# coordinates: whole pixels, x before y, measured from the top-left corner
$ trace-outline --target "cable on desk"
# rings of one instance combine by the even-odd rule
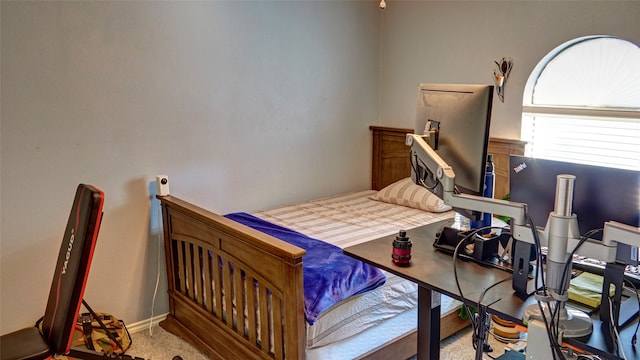
[[[551,301],[547,301],[547,308],[549,309],[550,323],[547,319],[544,310],[542,306],[540,297],[538,297],[537,302],[546,328],[554,359],[558,356],[561,359],[565,359],[562,349],[562,345],[558,343],[559,331],[558,327],[560,320],[560,308],[558,301],[554,301],[556,306],[551,307]],[[578,243],[572,250],[568,256],[563,271],[560,284],[564,284],[571,262],[569,259],[572,259],[577,250],[581,247],[588,238],[603,230],[601,229],[592,229],[580,238]],[[541,295],[542,294],[545,299],[553,299],[553,296],[549,296],[546,286],[543,286]],[[564,292],[557,294],[561,296],[564,295]]]
[[[640,327],[640,295],[637,288],[633,283],[633,282],[623,279],[623,284],[626,283],[631,285],[631,286],[634,290],[636,298],[638,301],[638,306],[639,310],[638,319],[634,333],[634,334],[631,341],[632,346],[634,349],[637,342],[637,334]]]
[[[429,170],[428,166],[427,166],[415,155],[410,157],[410,164],[414,174],[420,174],[420,169],[424,170],[430,178],[435,179],[434,184],[429,186],[424,180],[424,176],[418,178],[418,180],[422,186],[431,191],[435,190],[440,183],[440,182],[433,172]],[[414,163],[414,157],[416,162],[419,162],[423,165],[419,168],[420,165]],[[411,150],[410,153],[411,155]]]
[[[487,292],[494,287],[502,283],[513,279],[513,276],[510,276],[497,282],[484,289],[479,298],[477,304],[477,308],[480,312],[482,308],[482,301]],[[474,345],[476,342],[480,343],[479,346],[483,346],[485,338],[484,337],[484,327],[479,327],[476,334],[474,329]],[[484,322],[481,326],[485,325]]]
[[[460,247],[468,241],[471,236],[475,235],[478,231],[474,231],[469,234],[461,241],[457,244],[454,250],[453,257],[453,263],[454,277],[457,288],[461,298],[464,299],[464,296],[459,282],[457,270],[457,260]],[[475,318],[463,301],[463,306],[471,323],[475,336],[476,323]],[[475,349],[476,347],[475,340],[473,343]]]
[[[453,263],[454,277],[457,288],[461,298],[465,300],[459,281],[457,270],[457,260],[460,247],[466,245],[467,242],[481,230],[484,230],[484,228],[471,231],[460,241],[459,241],[454,250],[453,257]],[[463,300],[463,306],[471,323],[473,332],[472,341],[473,346],[474,350],[477,350],[477,343],[476,345],[478,323],[477,325],[475,316],[470,312],[469,308],[465,305]]]
[[[501,336],[495,333],[495,329],[494,331],[489,331],[489,334],[492,336],[497,340],[503,343],[515,343],[522,342],[526,343],[528,339],[524,338],[510,338]]]
[[[558,327],[560,319],[560,307],[557,301],[553,301],[556,305],[552,306],[553,296],[549,296],[548,289],[543,287],[542,292],[549,312],[550,318],[548,321],[542,304],[541,298],[537,295],[537,304],[543,319],[552,351],[553,358],[565,359],[562,349],[562,345],[558,343],[559,331]],[[569,262],[566,260],[560,284],[564,284],[566,273],[568,269]],[[587,237],[583,237],[573,250],[572,254],[583,244]],[[572,256],[566,257],[571,260]]]
[[[535,225],[532,218],[527,213],[527,219],[531,227],[536,249],[536,284],[540,283],[543,286],[535,291],[537,295],[547,299],[549,319],[542,306],[542,301],[539,297],[537,302],[546,330],[549,342],[551,346],[553,359],[566,359],[563,352],[563,347],[558,341],[559,332],[560,308],[555,300],[548,294],[545,279],[545,275],[542,270],[541,249],[541,245]],[[471,230],[455,247],[453,256],[454,276],[457,288],[461,298],[465,298],[462,290],[460,284],[457,271],[457,260],[461,246],[466,246],[477,233],[484,230],[495,228],[505,230],[501,227],[493,227],[492,226]],[[467,306],[464,307],[470,320],[473,330],[473,345],[474,349],[481,345],[477,341],[484,341],[484,324],[479,324],[476,317],[472,314]],[[588,232],[581,238],[567,259],[572,259],[574,254],[587,239],[603,229],[596,229]],[[481,311],[483,298],[490,289],[512,278],[508,277],[499,281],[485,289],[481,294],[477,303],[477,310]],[[564,269],[561,280],[561,285],[566,279],[566,274],[571,263],[567,262]],[[551,300],[555,302],[556,306],[550,307]],[[640,319],[638,325],[640,328]]]
[[[564,284],[567,274],[569,271],[569,267],[571,266],[573,257],[581,246],[590,238],[594,235],[604,230],[601,227],[600,229],[594,229],[589,231],[579,239],[579,241],[568,256],[564,267],[562,276],[561,280],[561,284]],[[559,314],[558,305],[555,309],[557,319],[556,319],[555,325],[556,329],[555,330],[557,335],[558,331],[557,327],[559,322]],[[559,295],[564,295],[563,293]]]
[[[495,283],[484,289],[479,298],[477,303],[478,307],[481,307],[481,303],[484,297],[488,291],[489,290],[498,285],[509,280],[512,280],[513,276],[510,276]]]
[[[542,255],[541,244],[535,223],[528,212],[526,216],[533,236],[536,249],[536,275],[534,284],[541,283],[541,288],[535,290],[536,295],[548,296],[544,271],[542,271]],[[560,346],[557,342],[557,335],[555,332],[547,319],[543,309],[539,300],[537,302],[541,315],[543,319],[548,338],[552,351],[553,359],[556,360],[556,352],[558,352],[561,359],[565,359],[560,349]],[[550,310],[549,313],[552,315]]]
[[[618,329],[619,327],[615,321],[613,315],[613,299],[610,295],[608,303],[609,307],[610,324],[611,323],[609,327],[610,335],[614,340],[614,349],[623,359],[627,359],[626,355],[623,348],[624,348]],[[634,291],[638,305],[640,311],[640,299],[639,295],[638,290],[635,285],[631,282],[623,279],[623,283],[630,284]],[[635,348],[637,340],[637,333],[640,326],[640,317],[639,317],[631,342],[632,347]]]
[[[613,333],[614,336],[615,334],[614,340],[617,340],[613,343],[618,345],[613,347],[617,348],[619,354],[622,358],[626,360],[626,355],[624,352],[622,341],[618,331],[618,327],[616,323],[615,325],[613,314],[613,304],[612,306],[613,299],[611,296],[608,302],[609,306],[609,312],[611,324],[610,328]]]
[[[471,243],[470,239],[472,239],[477,233],[485,230],[496,229],[506,230],[502,227],[487,226],[472,230],[460,241],[459,241],[454,250],[453,257],[454,277],[457,288],[461,298],[465,298],[460,285],[457,270],[457,261],[460,247],[464,246],[468,243]],[[477,350],[477,346],[481,346],[484,344],[477,344],[478,340],[484,341],[484,336],[480,333],[484,331],[483,324],[479,324],[477,320],[470,311],[463,301],[463,306],[471,323],[473,332],[472,341],[474,350]],[[508,277],[491,285],[483,291],[477,303],[477,311],[481,311],[482,306],[481,302],[488,290],[508,280],[512,279],[512,277]]]
[[[609,327],[611,337],[618,340],[614,344],[615,349],[619,347],[618,351],[622,357],[626,359],[626,355],[624,354],[623,345],[620,338],[618,328],[618,324],[616,324],[613,317],[612,298],[608,300],[610,312],[609,311],[611,326]],[[582,244],[589,238],[599,232],[603,232],[603,228],[591,230],[581,237],[579,242],[569,255],[567,259],[573,259],[573,257]],[[633,289],[638,302],[639,312],[640,310],[640,296],[637,288],[634,283],[623,278],[623,284],[629,284]],[[637,340],[637,333],[640,326],[640,316],[639,316],[634,333],[631,341],[632,347],[635,347]],[[569,268],[571,261],[567,260],[562,277],[562,284],[564,281]]]
[[[540,283],[542,287],[535,290],[535,296],[537,297],[541,296],[548,297],[546,284],[545,275],[542,269],[541,254],[542,256],[541,243],[538,235],[537,228],[530,214],[527,212],[526,217],[534,239],[534,243],[536,250],[536,274],[534,282],[536,285]],[[544,323],[549,342],[551,346],[553,360],[557,360],[558,356],[562,360],[566,359],[565,358],[561,350],[561,346],[557,341],[557,330],[552,324],[554,316],[549,309],[552,322],[548,321],[540,300],[538,299],[537,304]]]
[[[586,240],[594,235],[599,232],[603,231],[603,229],[594,229],[587,232],[583,237],[582,235],[577,244],[572,250],[566,259],[560,283],[563,285],[566,279],[566,276],[572,263],[572,259],[579,248],[583,245]],[[564,295],[563,293],[558,295]]]
[[[530,227],[534,241],[534,243],[536,250],[536,276],[534,284],[541,283],[542,289],[546,289],[546,285],[544,272],[541,271],[542,267],[541,258],[542,251],[541,248],[541,244],[538,233],[537,228],[531,215],[527,211],[526,217]]]

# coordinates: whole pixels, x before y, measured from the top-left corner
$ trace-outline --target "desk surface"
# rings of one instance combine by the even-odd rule
[[[453,262],[452,256],[433,249],[435,234],[446,225],[451,225],[450,219],[406,231],[412,242],[412,256],[411,265],[407,267],[395,266],[391,258],[393,235],[345,248],[344,253],[407,279],[427,288],[476,306],[479,299],[488,287],[502,280],[512,278],[510,273],[470,261],[458,260],[456,264],[459,282],[463,297],[461,296],[455,281]],[[514,322],[521,323],[522,316],[526,307],[537,303],[532,296],[523,301],[514,294],[511,281],[507,280],[487,291],[483,298],[482,304],[489,307],[487,311]],[[566,342],[607,358],[618,359],[610,354],[612,348],[607,345],[601,330],[601,322],[594,316],[594,331],[588,340],[566,339]],[[635,351],[631,345],[631,338],[635,329],[635,323],[622,330],[621,335],[625,353],[628,359],[640,359],[640,349]],[[529,281],[529,293],[534,289],[533,281]]]

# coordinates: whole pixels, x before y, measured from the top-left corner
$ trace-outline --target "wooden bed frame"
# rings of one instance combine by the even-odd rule
[[[304,359],[306,342],[303,297],[302,259],[304,250],[208,211],[172,196],[158,196],[162,207],[170,312],[160,324],[163,328],[187,341],[213,359]],[[371,126],[373,137],[372,188],[378,190],[410,174],[408,149],[404,144],[405,134],[413,130]],[[363,359],[405,359],[415,354],[417,347],[417,335],[414,331],[362,356]],[[460,319],[455,310],[442,317],[441,338],[446,337],[467,326],[468,322]]]

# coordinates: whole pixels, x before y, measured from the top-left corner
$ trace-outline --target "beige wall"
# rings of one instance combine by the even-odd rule
[[[152,182],[157,174],[169,174],[172,193],[217,212],[249,211],[347,191],[366,189],[370,183],[370,139],[368,126],[377,120],[379,35],[379,10],[369,2],[274,2],[268,1],[124,2],[17,2],[1,1],[1,204],[0,333],[30,325],[43,314],[57,254],[76,186],[80,182],[93,183],[106,193],[105,213],[85,297],[94,309],[111,312],[131,323],[149,318],[158,267],[159,215]],[[154,315],[168,312],[164,264]]]
[[[602,34],[617,36],[640,44],[640,1],[395,1],[390,1],[382,17],[381,60],[380,124],[413,127],[418,82],[445,83],[492,83],[494,62],[504,57],[513,57],[514,66],[505,89],[505,99],[504,104],[494,97],[491,136],[520,139],[520,131],[523,90],[529,75],[538,62],[551,50],[569,40],[587,35]]]

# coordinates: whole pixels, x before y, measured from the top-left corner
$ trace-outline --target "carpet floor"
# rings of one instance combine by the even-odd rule
[[[136,332],[131,334],[133,341],[131,348],[126,353],[130,355],[143,358],[147,360],[172,360],[174,356],[178,355],[184,360],[207,360],[206,356],[184,341],[166,331],[156,325],[151,328]],[[450,360],[471,359],[475,359],[475,353],[471,341],[472,330],[468,328],[457,333],[442,341],[440,355],[440,360]],[[490,343],[495,351],[485,355],[485,359],[491,359],[490,355],[496,356],[503,353],[505,345],[490,337]],[[408,360],[416,359],[414,357]]]

